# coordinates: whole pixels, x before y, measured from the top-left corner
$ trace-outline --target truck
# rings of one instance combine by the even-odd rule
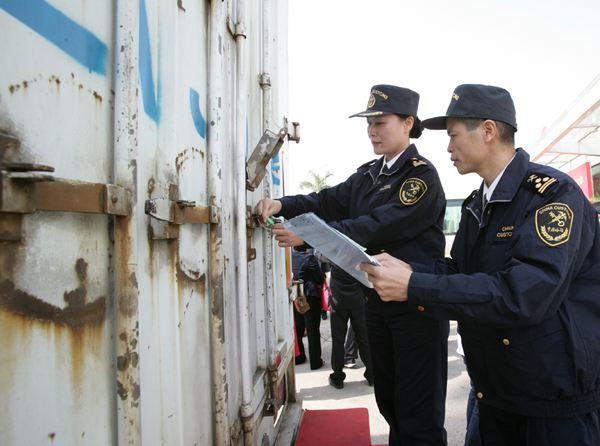
[[[289,254],[273,245],[272,237],[251,215],[258,199],[283,195],[283,147],[298,139],[297,126],[287,121],[287,1],[206,0],[90,2],[83,0],[0,0],[0,301],[0,445],[126,445],[272,445],[295,395]]]

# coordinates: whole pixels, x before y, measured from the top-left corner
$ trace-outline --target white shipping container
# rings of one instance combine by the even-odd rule
[[[246,161],[266,129],[276,132],[273,141],[287,140],[287,2],[267,0],[153,0],[97,2],[82,0],[0,0],[0,392],[0,445],[62,444],[272,445],[289,403],[294,400],[292,315],[288,288],[289,262],[264,229],[254,227],[248,213],[260,198],[283,194],[282,160],[278,154],[267,167],[268,173],[253,193],[246,190]]]

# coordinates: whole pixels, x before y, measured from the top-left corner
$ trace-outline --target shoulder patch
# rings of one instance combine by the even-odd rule
[[[421,165],[427,165],[427,162],[424,161],[418,158],[411,158],[411,160],[413,167],[417,167]]]
[[[378,159],[374,159],[372,160],[367,162],[357,168],[357,171],[364,170],[362,169],[367,169],[370,167],[378,161]]]
[[[560,245],[567,242],[570,237],[573,220],[573,212],[567,204],[561,203],[551,203],[537,209],[535,216],[535,225],[538,236],[544,243],[552,247]]]
[[[534,189],[539,193],[543,195],[548,191],[553,189],[556,184],[558,184],[558,180],[548,175],[537,173],[533,173],[527,178],[526,183],[527,184]]]
[[[405,205],[412,205],[418,202],[423,196],[427,190],[427,184],[422,180],[418,178],[409,178],[404,181],[400,188],[399,193],[399,197],[401,202]]]

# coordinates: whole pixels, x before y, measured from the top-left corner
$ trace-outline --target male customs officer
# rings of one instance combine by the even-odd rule
[[[417,262],[430,262],[443,257],[445,240],[442,230],[445,205],[445,198],[438,175],[431,163],[422,157],[408,138],[420,136],[422,130],[417,115],[419,95],[412,90],[389,85],[376,85],[371,90],[367,110],[355,115],[367,118],[369,135],[375,154],[384,156],[363,165],[343,183],[316,193],[284,197],[278,200],[261,200],[256,209],[263,219],[274,213],[289,218],[308,212],[314,212],[335,228],[367,248],[369,254],[385,252]],[[383,302],[373,290],[360,287],[357,281],[337,267],[332,270],[332,289],[334,298],[342,302],[367,296],[367,325],[376,397],[379,409],[390,425],[389,445],[441,445],[446,443],[444,424],[447,365],[448,322],[426,318],[409,308],[406,303]],[[343,335],[339,346],[333,345],[331,384],[343,383]],[[292,233],[281,228],[273,230],[281,246],[292,246],[303,242]]]
[[[458,86],[453,94],[446,115],[424,121],[424,127],[447,130],[450,139],[448,150],[459,173],[477,172],[483,179],[482,186],[465,200],[459,229],[451,252],[452,258],[432,264],[406,263],[388,256],[380,256],[381,267],[364,266],[382,299],[405,301],[419,313],[439,319],[458,319],[468,370],[479,402],[481,438],[484,445],[600,445],[600,230],[595,210],[572,179],[560,171],[530,162],[528,154],[522,149],[514,149],[514,133],[517,127],[513,102],[507,90],[496,87],[470,84]]]

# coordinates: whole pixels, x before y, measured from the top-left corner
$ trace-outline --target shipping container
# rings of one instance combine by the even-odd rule
[[[269,233],[255,224],[249,212],[261,197],[283,195],[282,153],[276,150],[297,138],[287,120],[287,1],[204,0],[92,2],[84,0],[0,0],[0,364],[0,444],[5,445],[130,445],[272,445],[289,403],[294,399],[292,314],[285,251],[275,247]],[[257,144],[264,156],[258,164],[246,163]]]

